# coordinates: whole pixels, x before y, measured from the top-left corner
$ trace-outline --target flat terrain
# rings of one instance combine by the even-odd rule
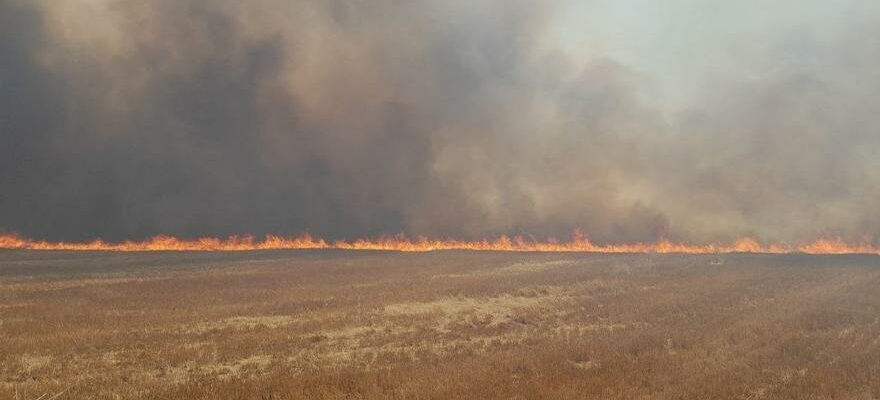
[[[414,253],[307,251],[220,253],[88,253],[0,251],[0,399],[178,399],[182,398],[339,399],[448,399],[452,398],[563,399],[880,399],[880,256],[731,255],[719,256],[444,252]]]

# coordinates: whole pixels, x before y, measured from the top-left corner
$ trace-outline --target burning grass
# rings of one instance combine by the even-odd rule
[[[377,239],[359,239],[351,242],[341,241],[330,242],[307,234],[297,237],[285,237],[268,235],[261,241],[252,236],[232,236],[224,240],[210,237],[193,240],[180,239],[172,236],[162,235],[143,241],[127,241],[120,243],[108,243],[99,239],[88,243],[76,243],[37,241],[13,235],[0,235],[0,249],[133,252],[156,251],[225,251],[330,249],[343,250],[373,250],[411,252],[424,252],[444,250],[498,251],[521,252],[584,252],[614,254],[649,253],[672,254],[722,254],[741,253],[764,254],[869,254],[880,255],[880,249],[868,243],[854,245],[837,238],[821,238],[813,242],[799,245],[763,244],[752,238],[746,237],[729,244],[699,244],[678,243],[662,240],[655,243],[615,244],[596,245],[578,230],[568,242],[560,242],[552,237],[543,242],[521,236],[510,237],[502,236],[494,240],[467,241],[450,239],[438,240],[421,237],[412,240],[404,235],[384,236]]]

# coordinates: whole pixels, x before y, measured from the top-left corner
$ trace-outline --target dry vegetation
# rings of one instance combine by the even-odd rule
[[[439,252],[415,254],[328,251],[118,254],[0,251],[0,399],[251,399],[380,399],[515,398],[580,399],[880,399],[880,256],[682,256]]]

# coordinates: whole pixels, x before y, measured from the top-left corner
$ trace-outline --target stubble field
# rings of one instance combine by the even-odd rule
[[[117,253],[0,251],[0,399],[396,399],[502,398],[509,399],[880,399],[880,256],[737,255],[723,256],[461,252],[406,253],[325,251],[272,251],[229,253]]]

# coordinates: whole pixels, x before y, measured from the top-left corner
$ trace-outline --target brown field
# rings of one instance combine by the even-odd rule
[[[0,399],[381,399],[503,398],[508,399],[880,399],[880,256],[735,255],[717,256],[460,252],[406,253],[325,251],[275,251],[228,253],[89,253],[0,251]]]

